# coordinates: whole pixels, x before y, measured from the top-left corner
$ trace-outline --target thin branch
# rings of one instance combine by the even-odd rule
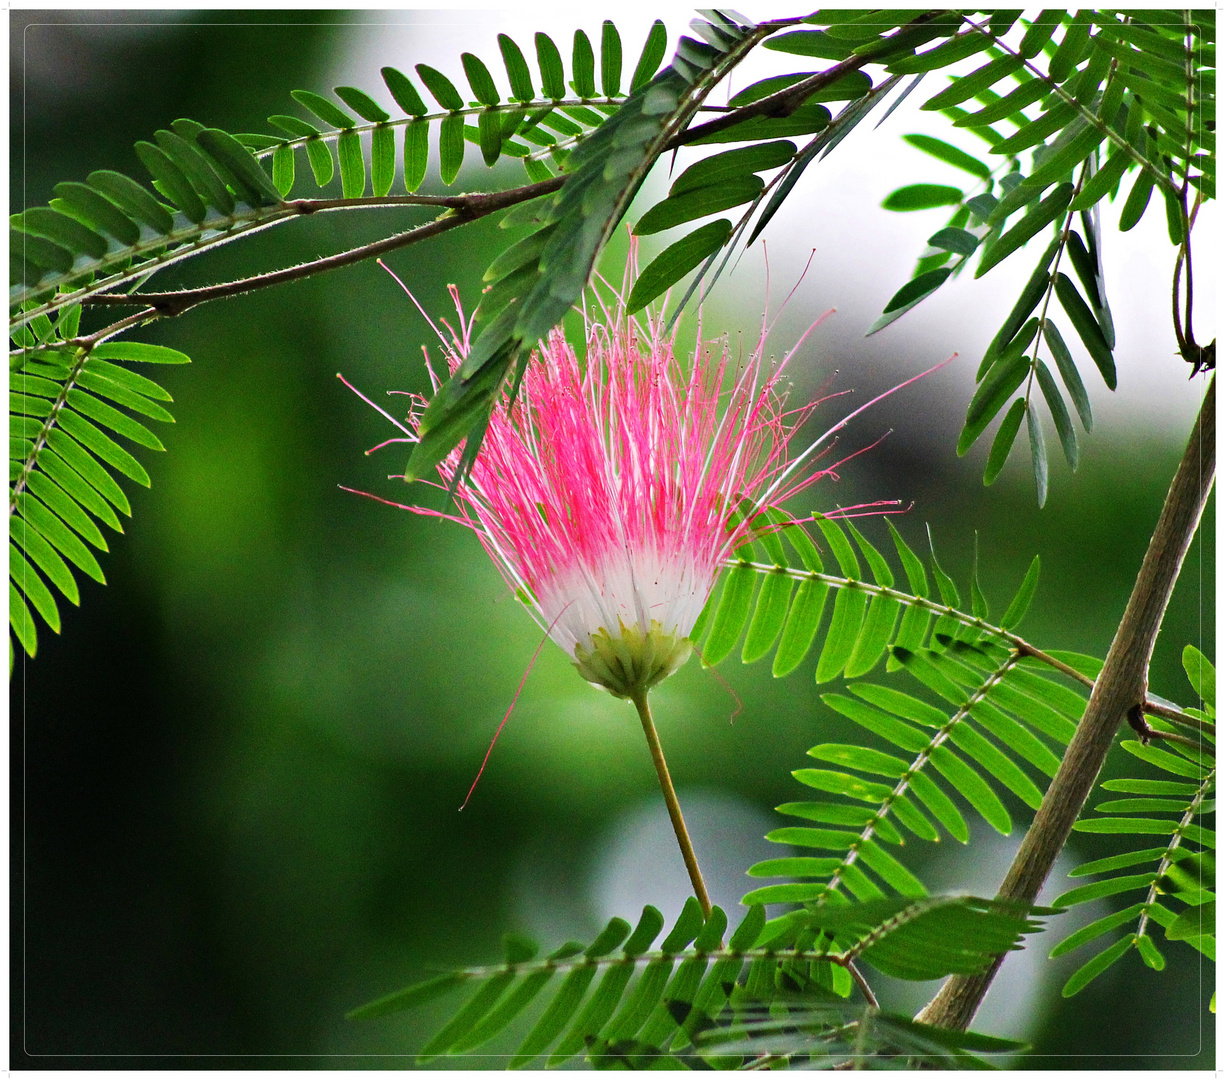
[[[144,310],[119,320],[90,335],[69,340],[63,344],[70,348],[83,348],[91,350],[98,345],[128,328],[158,318],[159,312],[153,307],[149,307]]]
[[[555,177],[549,180],[506,191],[449,197],[449,213],[429,223],[370,244],[296,266],[235,281],[194,289],[155,293],[139,293],[90,298],[84,302],[118,304],[143,303],[149,305],[158,317],[176,316],[201,303],[241,294],[307,277],[317,273],[354,264],[418,242],[517,204],[558,190],[564,182],[565,177]]]
[[[1165,732],[1148,727],[1145,733],[1145,740],[1161,740],[1178,743],[1197,750],[1203,750],[1203,743],[1174,732]]]
[[[1211,734],[1215,735],[1215,725],[1211,722],[1194,717],[1176,708],[1156,703],[1150,699],[1145,701],[1143,708],[1144,713]]]
[[[1168,493],[1126,609],[1085,712],[999,892],[998,899],[1032,905],[1071,832],[1125,717],[1142,706],[1147,695],[1147,676],[1153,648],[1184,559],[1198,526],[1215,475],[1215,379],[1211,381],[1195,426]],[[918,1014],[917,1020],[960,1031],[968,1028],[1003,959],[1001,955],[987,972],[974,976],[955,976],[948,979],[934,999]]]
[[[860,990],[869,1006],[873,1009],[879,1009],[879,1003],[870,986],[853,961],[847,960],[844,966]]]

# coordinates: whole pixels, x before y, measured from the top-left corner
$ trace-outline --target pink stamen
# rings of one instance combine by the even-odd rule
[[[504,395],[493,409],[480,452],[467,475],[457,478],[463,447],[455,448],[439,465],[437,487],[455,492],[454,514],[362,495],[422,515],[458,522],[473,530],[512,591],[517,594],[542,628],[573,658],[584,675],[620,693],[600,669],[583,666],[601,632],[612,641],[677,641],[688,637],[726,561],[752,533],[778,527],[756,521],[762,512],[795,496],[864,450],[823,466],[837,443],[836,432],[893,389],[856,408],[797,455],[790,453],[787,442],[818,406],[840,395],[824,393],[805,405],[789,408],[782,376],[789,362],[829,313],[816,318],[776,365],[766,358],[771,322],[768,304],[754,349],[746,359],[733,361],[727,342],[703,342],[700,307],[694,360],[684,367],[676,356],[676,329],[666,333],[663,315],[629,319],[620,296],[612,289],[585,305],[586,348],[583,360],[557,328],[532,352],[514,403]],[[440,339],[450,372],[458,370],[468,355],[472,326],[451,286],[458,322],[426,320]],[[409,439],[417,435],[425,402],[416,395],[405,426],[380,409]],[[637,268],[632,244],[622,296]],[[846,509],[890,513],[884,502]],[[443,379],[430,367],[430,379],[437,388]]]
[[[376,404],[354,387],[341,373],[337,373],[337,378],[350,390],[387,419],[408,436],[415,440],[416,436],[413,432],[406,428],[394,417]]]
[[[496,730],[476,776],[463,802],[459,808],[460,813],[467,806],[479,782],[498,739],[516,704],[527,680],[545,644],[549,639],[551,628],[543,636],[532,657],[507,710]]]
[[[734,725],[735,720],[743,710],[743,702],[727,680],[713,667],[707,667],[708,671],[727,692],[736,703],[736,707],[729,717],[729,724]],[[695,645],[692,650],[698,657],[700,662],[705,666],[705,659]]]

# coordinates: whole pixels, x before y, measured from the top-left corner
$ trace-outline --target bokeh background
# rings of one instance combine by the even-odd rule
[[[503,931],[527,932],[550,947],[650,902],[676,912],[685,886],[633,711],[580,682],[558,649],[544,649],[469,808],[456,811],[540,636],[467,533],[339,491],[340,484],[404,500],[399,449],[362,455],[392,432],[335,379],[338,370],[368,394],[426,387],[420,351],[431,331],[387,274],[372,264],[213,305],[144,333],[193,357],[190,367],[163,371],[177,420],[104,564],[108,586],[82,582],[82,603],[12,676],[13,1067],[40,1068],[401,1068],[446,1007],[356,1025],[344,1011],[446,965],[494,959]],[[1035,552],[1043,559],[1042,585],[1024,631],[1037,643],[1104,655],[1205,385],[1176,358],[1166,309],[1172,254],[1160,220],[1121,236],[1107,223],[1105,251],[1120,340],[1118,394],[1089,379],[1098,421],[1075,476],[1053,455],[1050,502],[1038,512],[1024,452],[989,490],[980,481],[987,441],[959,460],[953,447],[978,360],[1031,267],[1025,254],[978,282],[961,280],[875,338],[862,333],[901,283],[940,215],[887,215],[879,200],[902,182],[961,178],[900,143],[904,131],[949,132],[907,104],[876,131],[866,125],[809,174],[768,233],[770,284],[758,248],[706,302],[706,326],[752,336],[768,296],[775,310],[816,254],[772,338],[780,354],[823,309],[838,307],[793,363],[797,396],[829,386],[860,400],[958,351],[958,361],[859,418],[839,446],[849,452],[891,435],[813,490],[801,510],[889,498],[914,507],[896,523],[916,547],[930,522],[945,567],[965,583],[977,534],[985,589],[1000,611]],[[377,68],[426,61],[457,77],[464,48],[495,61],[499,29],[527,45],[535,28],[568,43],[576,11],[507,12],[12,12],[11,210],[46,202],[54,184],[103,167],[143,175],[131,145],[182,115],[234,131],[266,130],[263,116],[293,109],[289,90],[355,84],[386,100]],[[810,662],[783,681],[731,659],[713,676],[693,662],[655,694],[660,730],[717,899],[737,912],[746,866],[760,858],[809,745],[857,737],[819,701]],[[1058,989],[1084,957],[1044,958],[1068,928],[1058,923],[1007,964],[977,1026],[1033,1043],[1016,1067],[1212,1068],[1211,970],[1189,946],[1170,943],[1162,974],[1130,955],[1073,1000]],[[185,266],[174,280],[200,284],[301,261],[403,228],[411,211],[379,211],[299,221]],[[450,282],[474,305],[484,267],[507,235],[485,221],[387,259],[430,312],[446,314]],[[1188,640],[1214,655],[1211,506],[1158,643],[1151,689],[1173,700],[1190,700],[1177,658]],[[1021,836],[914,850],[912,866],[950,891],[993,892]],[[519,182],[518,166],[489,176],[471,152],[459,185],[472,190]],[[1063,892],[1067,869],[1107,849],[1077,834],[1049,889]],[[914,1009],[935,987],[888,985],[885,1003]],[[632,59],[650,19],[632,7],[619,24]],[[1209,244],[1200,245],[1204,295],[1212,295]],[[619,279],[626,245],[619,240],[604,269]],[[689,13],[666,9],[672,46]],[[866,518],[867,536],[886,543],[884,523]],[[837,420],[846,398],[824,405],[819,418]],[[1213,336],[1206,309],[1196,323],[1201,339]],[[580,23],[595,38],[600,12]]]

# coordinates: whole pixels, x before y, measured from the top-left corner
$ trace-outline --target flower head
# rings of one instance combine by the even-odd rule
[[[813,447],[792,460],[787,440],[814,406],[788,411],[778,385],[788,357],[766,372],[764,329],[749,360],[733,364],[726,344],[701,343],[691,363],[683,367],[659,320],[631,321],[620,305],[586,321],[586,357],[582,359],[557,328],[530,358],[514,401],[499,401],[470,474],[455,482],[462,452],[457,449],[438,466],[442,485],[454,489],[459,521],[472,528],[512,589],[587,680],[623,698],[643,693],[679,668],[693,651],[688,637],[713,588],[722,564],[752,531],[754,516],[812,483],[826,471],[812,468]],[[471,328],[452,289],[461,322],[443,341],[449,368],[454,372],[467,354]],[[419,419],[416,409],[402,430],[412,439]],[[408,507],[420,513],[447,516],[424,508]]]
[[[531,354],[513,402],[506,393],[496,405],[471,471],[457,479],[463,451],[458,448],[439,464],[440,486],[454,491],[457,516],[412,505],[413,512],[456,520],[474,531],[509,585],[552,639],[566,651],[583,677],[619,697],[637,698],[679,668],[693,651],[689,636],[716,582],[721,566],[764,520],[758,516],[834,470],[817,466],[818,451],[864,404],[795,456],[788,441],[817,403],[789,411],[779,384],[788,361],[821,319],[772,367],[765,360],[766,324],[748,360],[733,362],[726,343],[702,342],[688,366],[676,357],[675,340],[656,319],[630,320],[619,302],[597,318],[586,317],[585,357],[580,357],[558,328]],[[440,336],[450,371],[458,369],[469,349],[471,327],[452,287],[460,328]],[[424,399],[417,398],[401,440],[414,442]]]

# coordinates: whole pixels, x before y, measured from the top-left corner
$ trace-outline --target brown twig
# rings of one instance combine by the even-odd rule
[[[1211,734],[1215,735],[1215,725],[1211,722],[1194,717],[1176,708],[1159,704],[1150,700],[1145,701],[1143,708],[1144,713]]]
[[[1148,670],[1155,641],[1186,553],[1195,534],[1214,478],[1215,448],[1215,378],[1209,386],[1195,426],[1169,490],[1126,609],[1083,716],[999,892],[997,898],[1032,905],[1071,832],[1123,720],[1146,700]],[[1004,958],[1000,956],[988,971],[976,976],[952,976],[917,1017],[918,1021],[956,1030],[966,1030]]]
[[[356,263],[420,241],[502,209],[559,190],[569,178],[566,174],[541,182],[501,192],[443,196],[415,195],[350,199],[305,199],[286,202],[283,207],[301,215],[358,207],[414,205],[437,206],[451,210],[454,214],[368,245],[294,267],[207,287],[156,293],[105,293],[86,298],[83,302],[96,307],[145,303],[155,309],[156,317],[174,317],[199,304],[284,283]],[[871,54],[853,56],[829,69],[766,98],[729,111],[709,122],[677,133],[663,144],[661,154],[757,116],[788,116],[815,92],[873,61]],[[761,37],[800,22],[799,18],[777,20],[758,27]],[[919,17],[898,32],[920,27],[941,13],[934,10]]]
[[[879,1002],[863,975],[851,960],[847,960],[844,966],[863,995],[868,1005],[873,1009],[879,1009]]]
[[[148,304],[159,317],[175,316],[201,303],[301,279],[317,273],[350,265],[429,238],[490,214],[555,191],[563,185],[565,178],[558,177],[502,192],[472,194],[445,198],[450,213],[424,225],[369,244],[304,264],[231,282],[194,289],[156,293],[110,294],[89,298],[87,304]],[[321,209],[336,209],[334,205]],[[320,203],[336,201],[315,200]]]

